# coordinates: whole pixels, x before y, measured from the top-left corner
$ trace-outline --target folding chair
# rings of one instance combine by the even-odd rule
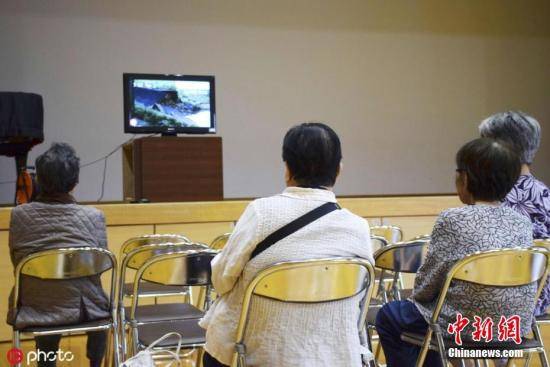
[[[151,234],[131,238],[124,242],[120,249],[119,259],[121,259],[121,263],[128,253],[141,246],[153,244],[166,243],[192,243],[186,236],[174,234]],[[182,295],[180,296],[189,297],[189,289],[182,287],[167,287],[148,282],[144,282],[141,287],[140,297],[154,297],[157,303],[157,298],[167,296]],[[124,277],[122,287],[124,297],[130,297],[132,293],[132,283],[124,283]]]
[[[211,242],[210,247],[211,248],[215,250],[222,250],[225,246],[231,234],[232,233],[226,233],[217,237]]]
[[[213,287],[201,287],[197,297],[199,305],[204,305],[204,310],[208,309],[213,302],[218,296]],[[222,251],[225,246],[231,234],[232,233],[225,233],[218,236],[211,242],[209,247],[214,250]],[[208,294],[205,293],[208,291]]]
[[[515,287],[529,284],[535,282],[540,282],[533,303],[539,296],[543,286],[543,281],[548,275],[550,263],[550,251],[540,248],[514,248],[510,249],[499,249],[471,254],[456,263],[449,272],[440,294],[428,329],[425,335],[416,333],[405,332],[400,336],[403,341],[422,347],[417,361],[416,366],[423,366],[428,350],[435,350],[439,353],[443,366],[447,366],[447,350],[451,348],[513,350],[522,350],[528,353],[538,352],[543,367],[548,367],[548,359],[541,341],[540,331],[535,322],[533,327],[534,339],[523,338],[520,345],[513,342],[498,342],[480,343],[464,341],[462,346],[455,345],[452,339],[444,338],[441,328],[437,322],[451,283],[454,280],[474,283],[486,286]],[[432,341],[432,334],[436,335],[436,340]],[[508,359],[508,365],[511,365],[512,359]]]
[[[110,317],[102,320],[96,320],[74,325],[30,327],[22,329],[13,328],[13,338],[12,343],[14,348],[20,348],[20,341],[22,336],[67,335],[80,334],[91,331],[111,330],[114,344],[114,365],[118,366],[120,360],[118,350],[118,332],[115,297],[117,270],[116,257],[108,250],[94,247],[81,247],[77,248],[64,248],[41,251],[29,255],[20,261],[15,270],[15,282],[13,302],[12,307],[18,311],[20,297],[21,275],[29,276],[46,280],[67,280],[84,277],[98,276],[107,271],[111,270],[111,285],[109,295],[109,307]],[[108,352],[105,358],[109,357]],[[17,366],[21,366],[20,362]]]
[[[358,322],[359,333],[361,342],[365,342],[364,337],[366,312],[372,293],[374,282],[374,270],[372,265],[366,260],[355,258],[332,258],[326,259],[284,262],[273,265],[259,272],[247,287],[243,301],[243,305],[237,330],[236,350],[231,365],[233,367],[246,367],[246,347],[244,342],[248,320],[248,316],[253,296],[265,297],[283,302],[300,303],[310,303],[329,302],[349,298],[364,292],[363,298],[359,305],[361,310]]]
[[[377,236],[385,238],[389,244],[400,242],[403,240],[403,232],[401,228],[397,226],[391,225],[382,225],[378,226],[374,226],[370,227],[370,231],[372,236]]]
[[[545,313],[547,314],[541,315],[536,317],[536,323],[540,331],[540,327],[544,325],[550,325],[550,313]],[[550,250],[550,239],[537,239],[535,240],[534,241],[534,246],[542,247],[547,249]],[[540,338],[540,341],[544,348],[543,338]],[[546,281],[547,283],[548,281],[548,277]]]
[[[124,284],[126,277],[127,271],[131,269],[136,272],[150,259],[156,256],[177,251],[193,250],[198,251],[208,249],[205,245],[183,242],[181,243],[166,243],[148,244],[136,247],[124,256],[121,266],[118,291],[119,290],[118,298],[120,334],[122,347],[121,354],[124,359],[127,359],[127,345],[126,334],[130,321],[130,307],[125,307],[124,303],[125,299],[132,299],[136,296],[143,299],[148,296],[142,296],[140,292],[150,292],[151,287],[148,284],[153,284],[161,288],[173,288],[180,289],[185,287],[172,287],[157,283],[153,283],[146,281],[138,281],[138,292],[134,290],[135,276],[131,284],[131,292],[125,295]],[[178,319],[183,319],[196,316],[201,314],[197,308],[190,304],[190,298],[186,297],[184,302],[176,303],[169,303],[146,305],[142,305],[138,307],[138,319],[143,321],[150,322]],[[182,294],[177,292],[173,293],[161,293],[162,296],[175,295]]]
[[[210,262],[217,252],[210,249],[194,249],[184,250],[174,247],[168,252],[153,256],[146,260],[137,271],[133,286],[135,295],[139,294],[140,281],[145,280],[159,284],[185,286],[202,286],[209,287],[211,283],[211,271]],[[181,348],[188,349],[204,346],[205,341],[205,331],[197,325],[204,313],[191,305],[186,306],[189,312],[175,318],[153,319],[148,315],[140,314],[140,308],[138,304],[140,297],[134,295],[129,312],[128,323],[130,327],[132,351],[131,355],[135,354],[140,350],[147,347],[164,335],[170,332],[178,332],[182,337]],[[179,340],[173,337],[167,338],[156,346],[161,349],[176,348]]]
[[[373,252],[377,251],[379,248],[384,247],[389,244],[400,243],[403,239],[403,232],[400,227],[392,225],[382,225],[378,226],[374,226],[370,227],[371,237],[371,241],[373,248]],[[391,279],[391,275],[387,274],[387,272],[381,269],[381,276],[379,276],[380,270],[375,269],[376,277],[378,280],[378,288],[375,299],[379,300],[379,303],[383,303],[382,295],[382,291],[386,286],[387,281]],[[399,277],[399,286],[402,286],[402,279]],[[385,245],[380,239],[385,239]]]
[[[371,307],[373,302],[380,306],[383,302],[382,295],[386,280],[392,279],[386,274],[381,274],[382,270],[378,269],[375,269],[375,279],[377,279],[378,286],[377,288],[376,295],[372,297],[371,303]],[[371,234],[371,245],[373,253],[384,247],[388,246],[388,240],[384,237]]]
[[[420,239],[397,243],[380,249],[374,255],[376,269],[377,268],[388,271],[394,274],[391,283],[391,298],[394,300],[402,300],[404,288],[399,287],[399,280],[402,273],[415,274],[424,262],[429,244],[429,240]],[[383,289],[383,299],[387,303],[390,297],[387,289]],[[406,292],[407,297],[412,292]]]
[[[408,273],[415,274],[418,270],[425,260],[429,244],[428,240],[412,240],[414,241],[403,242],[387,246],[380,249],[374,254],[375,264],[376,269],[383,269],[379,277],[383,277],[383,271],[388,271],[393,273],[393,278],[391,290],[393,300],[400,300],[403,290],[399,288],[397,281],[402,273]],[[371,346],[373,337],[372,333],[376,330],[375,325],[377,314],[383,304],[381,304],[376,307],[370,307],[367,316],[367,336]],[[384,288],[382,293],[383,297],[383,303],[387,303],[390,299],[387,289]],[[378,364],[378,359],[380,352],[380,344],[378,344],[375,353],[375,363]]]
[[[423,240],[427,240],[427,241],[431,240],[431,234],[422,234],[424,235],[420,235],[416,236],[409,240],[410,241]]]

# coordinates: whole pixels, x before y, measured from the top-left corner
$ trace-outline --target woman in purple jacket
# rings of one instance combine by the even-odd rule
[[[519,155],[522,163],[521,175],[513,188],[504,200],[503,205],[510,207],[530,218],[533,225],[533,239],[540,239],[550,238],[550,192],[547,186],[532,175],[530,168],[540,144],[541,134],[541,129],[537,120],[523,112],[515,111],[508,111],[493,115],[486,119],[479,125],[480,136],[492,138],[504,141],[515,148]],[[546,283],[535,309],[535,316],[544,315],[550,305],[550,277]]]

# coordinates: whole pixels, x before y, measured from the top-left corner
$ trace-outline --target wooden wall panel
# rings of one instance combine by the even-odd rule
[[[122,225],[159,224],[188,223],[236,221],[239,217],[251,200],[229,200],[214,202],[188,202],[137,204],[103,204],[93,205],[105,213],[107,226]],[[385,217],[438,215],[444,209],[461,205],[456,195],[447,195],[445,196],[416,196],[394,197],[344,198],[339,198],[339,203],[345,208],[362,217]],[[0,230],[7,230],[9,227],[10,207],[0,208]]]
[[[427,234],[431,234],[433,226],[437,217],[435,216],[415,216],[413,217],[397,217],[383,218],[383,224],[388,225],[390,224],[398,226],[402,228],[404,237],[404,241],[410,239],[416,236]]]
[[[211,223],[197,223],[156,225],[155,233],[169,233],[182,234],[189,238],[192,241],[210,244],[213,239],[222,234],[233,231],[234,226],[234,222],[215,222]]]
[[[140,225],[138,226],[116,226],[108,227],[107,230],[108,244],[109,250],[115,254],[119,263],[123,260],[120,257],[120,249],[122,244],[128,239],[132,237],[154,233],[154,225]],[[109,278],[106,276],[102,276],[102,282],[105,290],[109,290]],[[127,280],[128,282],[131,278],[131,274],[128,275]]]
[[[134,226],[111,226],[107,227],[108,246],[110,251],[112,251],[118,258],[120,251],[121,245],[128,239],[132,237],[149,234],[154,234],[154,225],[138,225]]]
[[[382,221],[382,218],[378,217],[365,217],[369,224],[369,226],[376,226],[381,225]]]

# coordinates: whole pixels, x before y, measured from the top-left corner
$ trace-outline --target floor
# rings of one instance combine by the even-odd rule
[[[86,367],[88,362],[85,356],[85,346],[86,340],[85,336],[70,336],[62,339],[61,346],[61,350],[66,351],[71,351],[74,355],[74,360],[70,362],[60,362],[56,365],[59,367]],[[6,355],[8,351],[11,347],[11,343],[0,343],[0,367],[8,367],[9,365]],[[182,367],[196,367],[196,355],[194,352],[190,357],[182,361]],[[550,344],[550,325],[546,325],[542,330],[544,340],[548,351]],[[22,344],[24,353],[34,350],[34,341],[24,341]],[[530,365],[532,367],[542,366],[537,358],[534,358]],[[36,363],[31,361],[28,365],[23,362],[23,366],[36,366]],[[523,364],[519,362],[514,364],[517,366],[523,366]],[[162,363],[158,364],[163,367],[166,363]],[[32,360],[32,354],[28,357]],[[383,354],[381,362],[383,363]]]

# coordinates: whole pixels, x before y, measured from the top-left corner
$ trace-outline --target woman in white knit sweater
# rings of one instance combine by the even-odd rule
[[[332,189],[341,167],[341,150],[339,138],[330,127],[319,123],[306,123],[294,127],[287,132],[283,144],[283,159],[286,164],[286,190],[281,194],[252,201],[239,220],[225,248],[212,262],[212,279],[214,287],[220,296],[199,324],[207,330],[204,363],[205,367],[230,365],[236,338],[236,330],[246,287],[259,271],[277,262],[334,257],[360,257],[373,261],[369,227],[366,220],[353,214],[346,209],[336,210],[320,218],[277,242],[251,260],[251,255],[258,244],[273,232],[319,206],[329,202],[337,202]],[[370,354],[360,343],[357,326],[361,294],[350,299],[320,304],[290,304],[260,297],[253,297],[245,341],[247,348],[247,362],[248,366],[361,367],[361,354]]]

